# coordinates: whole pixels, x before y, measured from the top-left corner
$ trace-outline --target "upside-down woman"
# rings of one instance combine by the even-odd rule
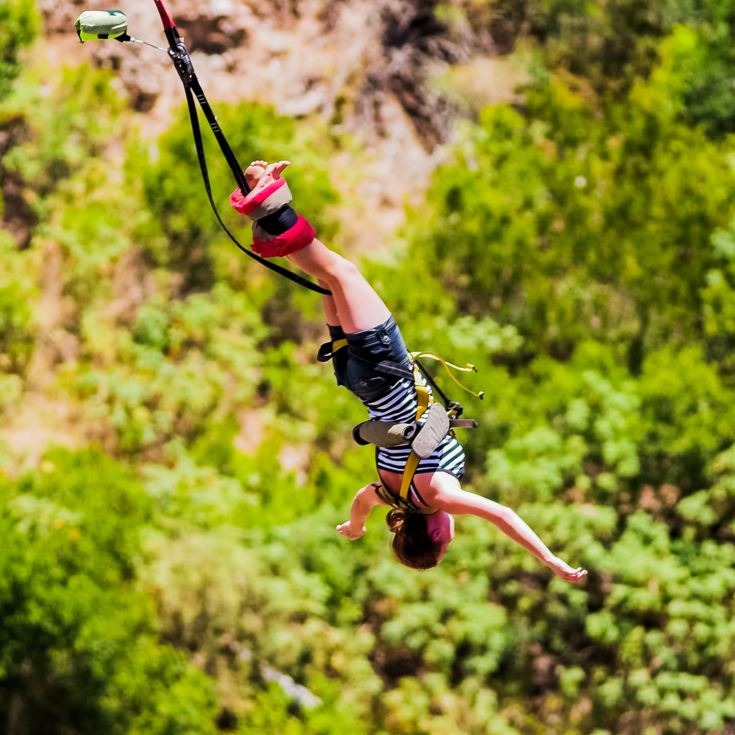
[[[246,181],[252,190],[245,196],[238,190],[230,197],[233,208],[254,220],[254,250],[265,257],[283,256],[312,276],[332,294],[324,297],[326,319],[332,344],[341,341],[347,346],[334,354],[333,364],[338,383],[348,388],[366,407],[371,419],[383,422],[410,422],[416,418],[418,401],[416,383],[408,377],[379,369],[387,363],[411,371],[412,362],[400,332],[387,306],[352,262],[332,251],[319,241],[309,223],[290,207],[291,195],[281,175],[289,161],[272,164],[255,160],[246,171]],[[353,541],[366,534],[365,521],[375,505],[391,505],[386,521],[393,534],[392,549],[399,561],[412,568],[427,569],[441,562],[454,535],[454,515],[475,515],[489,521],[563,579],[577,583],[586,578],[587,570],[574,568],[552,553],[535,533],[512,509],[461,488],[460,481],[464,471],[464,450],[452,433],[444,436],[430,455],[419,461],[406,492],[401,496],[403,473],[412,448],[407,444],[376,449],[378,481],[365,485],[354,495],[349,520],[336,527],[340,534]]]

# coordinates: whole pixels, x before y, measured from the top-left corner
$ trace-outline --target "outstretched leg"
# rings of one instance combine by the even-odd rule
[[[317,279],[320,284],[331,291],[333,295],[323,298],[328,323],[334,326],[341,326],[346,333],[353,333],[373,328],[385,322],[390,316],[390,312],[382,300],[353,263],[330,250],[316,238],[310,244],[286,256],[297,266]],[[279,178],[290,162],[284,161],[268,165],[265,161],[253,161],[244,174],[249,186],[265,189]]]
[[[346,333],[353,333],[373,328],[386,321],[391,315],[387,306],[358,269],[352,262],[330,250],[320,241],[315,239],[311,244],[287,257],[297,266],[314,277],[332,292],[332,296],[324,296],[328,324],[340,324]],[[333,323],[335,315],[339,321]]]

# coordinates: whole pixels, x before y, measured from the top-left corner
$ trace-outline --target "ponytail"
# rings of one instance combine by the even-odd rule
[[[441,545],[436,543],[428,533],[425,515],[415,512],[407,511],[403,509],[393,508],[388,513],[386,517],[387,526],[394,535],[391,546],[394,554],[400,562],[411,568],[418,569],[426,569],[436,566]]]
[[[407,512],[401,509],[394,508],[389,511],[386,517],[386,522],[389,529],[392,533],[397,534],[402,532],[405,526]]]

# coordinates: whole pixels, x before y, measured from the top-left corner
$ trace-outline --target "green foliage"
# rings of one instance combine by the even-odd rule
[[[490,315],[502,324],[513,323],[526,339],[526,347],[565,357],[582,338],[602,339],[628,346],[632,366],[638,366],[642,352],[670,340],[681,342],[699,335],[702,307],[700,291],[712,262],[709,239],[714,228],[725,225],[732,202],[733,170],[717,147],[676,121],[676,108],[667,107],[664,71],[648,84],[636,86],[628,102],[612,105],[605,119],[596,121],[593,109],[557,77],[529,94],[530,115],[525,118],[505,106],[485,110],[478,126],[468,130],[451,163],[437,169],[429,195],[431,204],[412,228],[410,258],[420,258],[464,311]],[[676,268],[677,278],[665,276]]]
[[[33,254],[19,251],[10,237],[4,232],[0,232],[0,256],[3,266],[0,276],[0,369],[4,372],[22,372],[31,357],[35,342],[34,302],[38,292],[32,276],[35,264]],[[0,406],[18,392],[13,386],[12,376],[5,376],[7,390],[1,390],[2,396]]]
[[[679,116],[689,124],[701,126],[711,137],[719,137],[733,132],[733,114],[735,110],[735,93],[731,81],[735,66],[735,56],[731,41],[731,19],[725,18],[714,19],[693,26],[678,26],[663,46],[661,55],[664,66],[668,67],[676,85],[681,108]],[[708,14],[714,12],[717,17],[722,8],[710,7]]]
[[[716,11],[712,8],[702,11],[691,4],[677,0],[615,0],[611,2],[576,0],[464,0],[460,4],[473,24],[488,27],[498,45],[506,51],[529,39],[537,43],[541,49],[545,66],[552,69],[562,69],[586,78],[598,92],[624,93],[637,76],[646,75],[657,61],[657,46],[660,39],[668,34],[677,21],[692,20],[701,16],[710,17]]]
[[[64,266],[58,275],[62,283],[62,293],[81,305],[91,305],[101,299],[109,300],[114,293],[110,281],[115,275],[115,269],[131,246],[127,217],[132,216],[130,202],[125,192],[111,182],[107,163],[92,157],[79,167],[46,202],[48,206],[48,215],[37,229],[38,239],[42,242],[53,242],[59,249]],[[108,186],[100,186],[101,182],[106,182]]]
[[[18,482],[18,511],[24,508],[31,514],[40,513],[47,524],[55,524],[60,528],[69,525],[69,537],[76,542],[67,548],[74,553],[65,561],[71,568],[79,562],[89,570],[94,565],[98,578],[114,580],[131,575],[139,527],[149,517],[150,503],[136,480],[103,454],[93,449],[75,454],[59,451],[48,454],[39,473],[31,474]],[[58,524],[53,517],[55,507],[60,514]]]
[[[642,429],[639,416],[640,401],[634,384],[610,358],[609,353],[594,345],[586,345],[576,352],[572,362],[566,366],[547,359],[534,362],[525,379],[496,401],[494,421],[513,427],[503,447],[488,452],[486,479],[505,501],[513,505],[528,500],[549,502],[569,487],[598,502],[618,504],[622,490],[639,476]],[[523,395],[534,395],[533,403],[526,411],[518,412],[517,407]]]
[[[730,625],[732,590],[735,580],[730,569],[735,548],[732,544],[719,545],[709,541],[695,545],[687,541],[672,541],[663,525],[641,511],[629,518],[627,527],[602,566],[616,576],[617,583],[605,603],[605,609],[588,618],[587,631],[596,639],[617,647],[619,668],[629,698],[645,707],[655,707],[665,728],[673,732],[685,732],[689,729],[705,732],[718,730],[735,715],[735,701],[732,697],[731,673],[722,668],[721,647],[730,645],[733,633]]]
[[[491,3],[469,0],[461,6],[479,24],[507,22],[511,41],[523,26],[538,42],[535,76],[520,105],[491,107],[466,126],[432,181],[425,202],[410,209],[396,254],[365,269],[396,313],[409,346],[478,365],[466,384],[487,394],[484,402],[466,397],[466,412],[482,422],[466,435],[468,487],[513,507],[561,557],[591,570],[585,587],[567,586],[486,521],[459,517],[456,538],[440,567],[420,574],[394,563],[380,508],[363,539],[351,544],[333,529],[346,518],[353,491],[374,477],[372,451],[354,446],[349,430],[365,413],[313,356],[324,331],[317,300],[249,264],[218,231],[204,197],[185,115],[154,143],[129,134],[131,118],[105,72],[26,68],[2,102],[3,172],[20,201],[27,238],[0,237],[0,408],[3,412],[0,530],[0,729],[56,733],[265,733],[322,734],[721,733],[735,722],[733,667],[735,578],[734,319],[732,105],[729,3]],[[215,105],[222,125],[242,159],[293,157],[292,187],[299,207],[327,240],[339,233],[330,209],[338,200],[327,175],[343,144],[311,120],[296,123],[258,105]],[[19,472],[23,438],[44,434],[29,415],[38,404],[55,409],[78,449],[48,451],[32,470]],[[15,65],[31,5],[13,2],[0,10],[0,41]],[[244,223],[227,209],[230,175],[206,132],[217,202],[238,232]],[[441,373],[436,376],[452,397],[465,398]],[[460,4],[441,11],[454,23]],[[127,138],[125,161],[115,150]]]
[[[677,505],[677,513],[690,523],[686,537],[691,538],[690,531],[695,530],[700,538],[709,538],[714,529],[718,539],[729,540],[735,527],[733,500],[735,496],[735,485],[733,476],[735,472],[735,451],[732,446],[715,458],[709,468],[715,479],[709,488],[695,492],[680,501]]]
[[[19,190],[12,205],[19,210],[14,213],[30,231],[29,242],[37,252],[15,256],[14,260],[34,261],[33,269],[26,269],[23,281],[16,281],[16,309],[28,299],[29,288],[38,286],[42,273],[47,281],[61,282],[59,288],[49,285],[64,301],[63,314],[45,315],[47,321],[57,319],[73,329],[83,305],[111,295],[109,280],[115,263],[130,245],[128,220],[133,220],[136,207],[119,185],[119,179],[107,159],[111,136],[120,132],[118,127],[124,102],[112,86],[109,72],[79,68],[64,68],[56,75],[49,75],[48,69],[30,69],[21,76],[9,98],[3,101],[0,113],[8,118],[10,135],[18,141],[3,157],[2,170],[12,179]],[[35,282],[30,276],[37,270]]]
[[[34,0],[6,0],[0,7],[0,100],[7,95],[12,82],[20,72],[19,54],[22,49],[30,44],[38,32],[40,24],[40,17]]]
[[[185,300],[168,302],[157,296],[142,306],[130,332],[97,312],[89,313],[82,326],[88,369],[80,380],[72,369],[68,373],[73,389],[85,403],[90,417],[113,431],[120,450],[126,452],[158,447],[178,436],[195,438],[212,415],[233,410],[254,394],[259,358],[256,345],[265,330],[247,300],[222,283],[209,294],[194,294]]]
[[[733,9],[731,2],[710,1],[694,3],[677,0],[617,0],[610,2],[571,0],[465,0],[461,4],[473,23],[490,28],[495,40],[502,48],[510,50],[514,45],[531,39],[539,46],[543,60],[543,67],[557,71],[562,70],[584,80],[585,86],[603,96],[613,94],[619,97],[627,94],[638,79],[647,77],[662,58],[672,51],[684,94],[685,108],[684,117],[691,123],[703,123],[710,133],[718,135],[732,130],[733,91],[729,83],[735,61],[732,51],[731,32]]]
[[[0,679],[3,683],[0,717],[24,731],[58,733],[124,733],[213,732],[214,704],[206,677],[188,664],[182,656],[158,641],[150,602],[130,584],[134,561],[138,553],[140,524],[148,519],[150,506],[139,483],[126,471],[100,453],[92,450],[77,454],[57,452],[48,456],[39,472],[28,475],[15,485],[4,482],[1,521],[4,542],[0,556],[0,606],[4,621],[0,645]]]
[[[51,217],[55,208],[50,200],[42,198],[88,164],[99,172],[105,168],[100,161],[93,161],[93,157],[104,157],[105,150],[126,102],[112,86],[110,72],[79,67],[73,68],[64,67],[56,74],[50,76],[48,68],[31,68],[19,79],[11,96],[2,102],[5,113],[22,114],[29,131],[28,139],[8,152],[4,158],[3,165],[19,174],[27,185],[36,195],[34,203],[42,217]],[[61,202],[55,201],[56,208],[62,209]],[[68,195],[74,191],[71,187],[64,192]]]
[[[645,450],[649,467],[657,481],[669,481],[688,489],[706,480],[705,469],[719,452],[731,443],[735,437],[733,430],[733,392],[723,385],[715,366],[705,362],[698,348],[691,347],[679,353],[664,349],[652,355],[645,363],[641,383],[642,415],[647,427]],[[664,456],[666,468],[659,463]]]
[[[733,235],[733,222],[729,226],[714,232],[711,242],[714,253],[714,261],[712,269],[708,271],[702,293],[704,330],[708,354],[728,376],[732,376],[735,369],[733,361],[733,348],[735,344],[735,239]]]

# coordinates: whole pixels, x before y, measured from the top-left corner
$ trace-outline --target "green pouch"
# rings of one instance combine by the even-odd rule
[[[128,26],[127,18],[124,12],[120,10],[102,10],[98,11],[83,11],[75,23],[76,31],[81,42],[92,40],[98,40],[115,39],[126,35]]]

